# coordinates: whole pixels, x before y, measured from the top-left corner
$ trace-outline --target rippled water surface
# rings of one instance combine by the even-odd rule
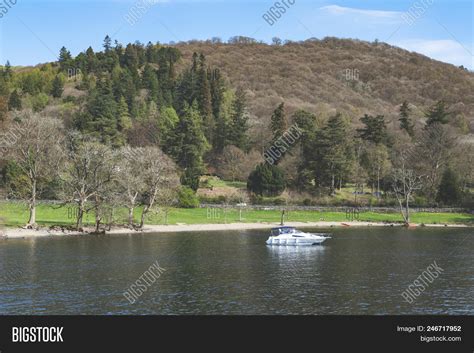
[[[327,241],[324,246],[304,247],[270,247],[265,245],[268,231],[214,232],[121,236],[100,236],[53,238],[30,240],[0,240],[0,314],[457,314],[474,314],[474,232],[470,229],[421,229],[373,228],[369,229],[332,229],[333,239]],[[445,271],[411,304],[404,301],[401,294],[434,261]],[[156,261],[166,270],[133,305],[122,294],[131,285]]]

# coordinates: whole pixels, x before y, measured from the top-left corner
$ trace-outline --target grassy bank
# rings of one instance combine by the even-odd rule
[[[172,225],[181,224],[215,224],[243,222],[248,223],[271,222],[279,222],[282,214],[276,210],[243,210],[241,220],[237,209],[231,209],[226,212],[219,209],[210,210],[202,209],[171,209],[168,215],[168,224]],[[44,226],[61,225],[72,225],[74,221],[74,208],[61,207],[44,204],[40,204],[37,209],[37,223]],[[412,213],[412,223],[439,224],[461,224],[474,225],[474,215],[458,213]],[[348,221],[344,212],[291,211],[285,218],[286,221],[301,222],[316,222],[320,221],[337,222],[343,222]],[[28,212],[24,205],[13,203],[0,203],[0,221],[3,227],[15,227],[24,225],[28,218]],[[365,212],[360,214],[359,221],[370,222],[402,222],[401,216],[396,213],[385,213]],[[164,214],[159,212],[150,216],[147,223],[151,225],[161,225],[165,224]],[[120,223],[125,223],[127,213],[125,208],[117,211],[114,218]],[[84,221],[86,225],[92,225],[94,221],[93,213],[86,215]],[[136,211],[137,222],[141,211],[138,207]]]

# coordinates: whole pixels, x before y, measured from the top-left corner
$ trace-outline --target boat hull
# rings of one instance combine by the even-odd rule
[[[278,246],[308,246],[319,245],[323,243],[323,242],[327,240],[327,238],[288,238],[270,237],[266,242],[267,245]]]

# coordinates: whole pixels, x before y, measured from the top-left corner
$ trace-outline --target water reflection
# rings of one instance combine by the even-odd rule
[[[288,258],[296,258],[320,256],[324,254],[327,249],[327,245],[302,246],[269,245],[266,246],[268,252],[273,256],[276,256],[283,259]]]
[[[421,229],[413,230],[385,229],[344,229],[332,230],[334,237],[320,246],[269,246],[265,244],[269,232],[262,231],[187,233],[152,235],[81,237],[27,240],[10,240],[0,242],[0,271],[16,275],[0,277],[0,314],[441,314],[474,314],[473,290],[474,286],[474,238],[469,236],[471,229]],[[446,271],[411,305],[403,301],[401,294],[434,259]],[[122,294],[155,260],[166,270],[156,283],[133,305],[128,304]]]

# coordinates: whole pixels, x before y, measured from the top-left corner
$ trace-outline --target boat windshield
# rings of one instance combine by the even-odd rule
[[[294,233],[295,229],[296,228],[290,227],[279,227],[281,228],[276,228],[272,229],[272,232],[271,232],[273,236],[277,236],[283,234],[289,234]]]

